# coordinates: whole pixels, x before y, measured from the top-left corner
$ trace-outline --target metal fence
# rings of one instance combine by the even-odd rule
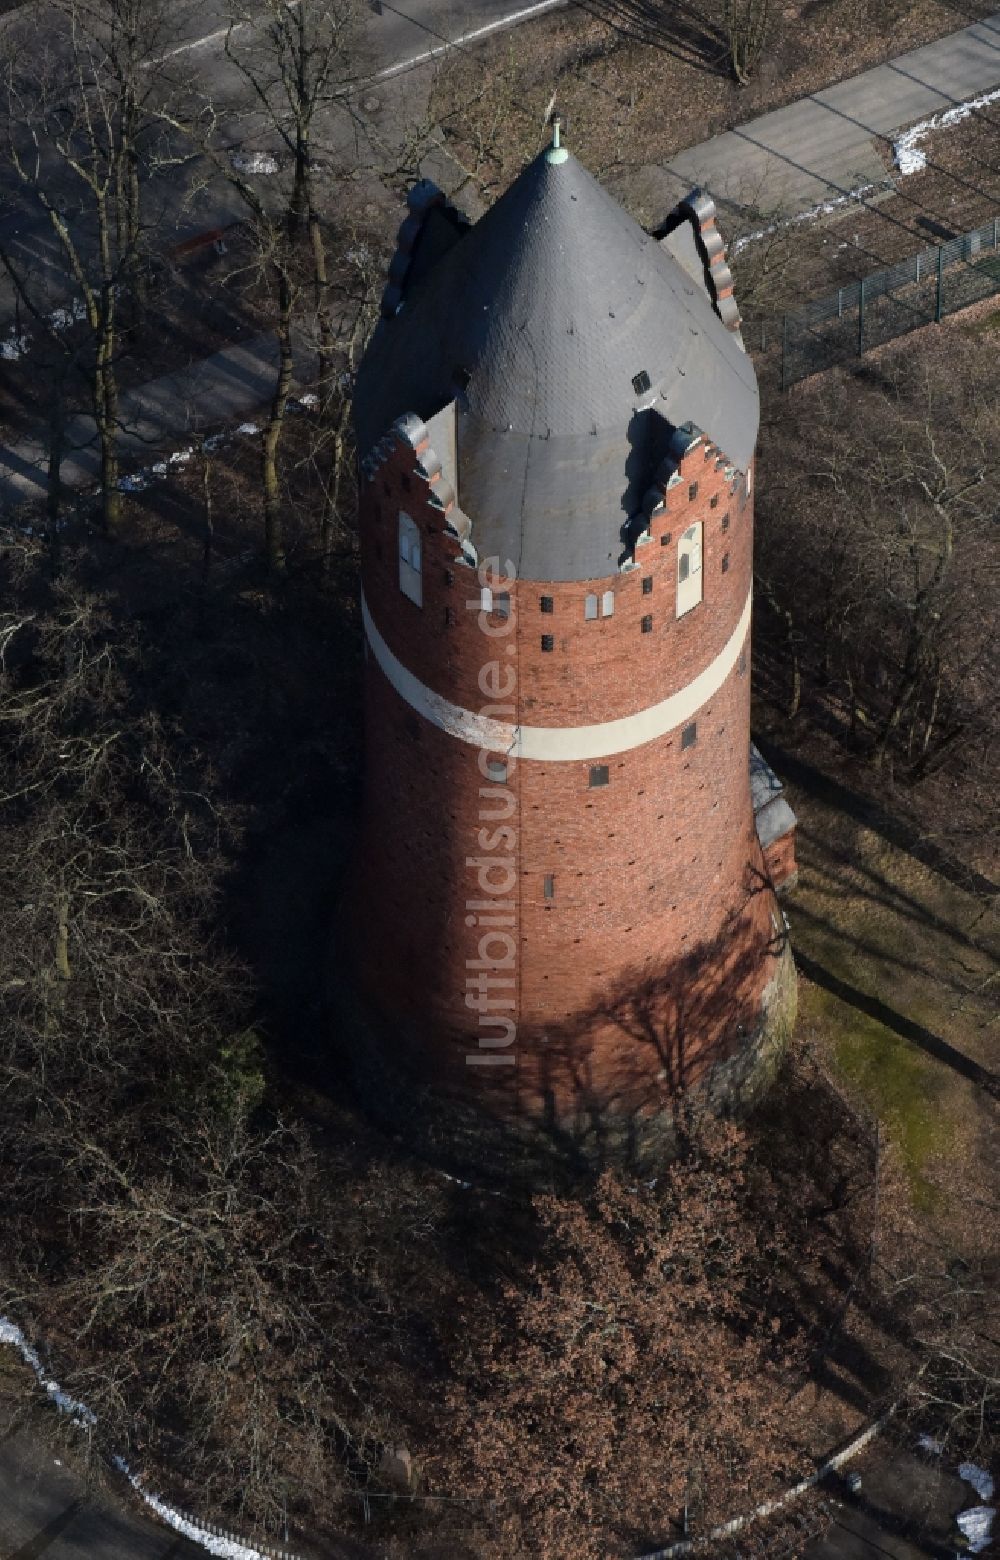
[[[868,351],[925,324],[939,321],[948,314],[1000,293],[1000,216],[981,227],[925,250],[828,294],[777,320],[745,322],[742,331],[749,351],[780,353],[781,389]]]

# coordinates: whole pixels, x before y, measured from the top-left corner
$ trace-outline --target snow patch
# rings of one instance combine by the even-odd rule
[[[943,1450],[943,1443],[925,1433],[921,1433],[918,1437],[917,1443],[920,1449],[932,1455],[940,1455]]]
[[[904,133],[893,145],[894,159],[901,175],[905,176],[924,170],[927,160],[926,153],[921,150],[919,144],[933,131],[949,128],[965,119],[977,110],[1000,100],[1000,87],[942,111],[919,123]]]
[[[196,1522],[178,1512],[157,1496],[147,1494],[141,1476],[135,1474],[121,1456],[115,1455],[111,1460],[147,1506],[176,1531],[199,1545],[220,1560],[271,1560],[264,1552],[233,1538],[207,1532]],[[27,1341],[21,1329],[7,1318],[0,1316],[0,1344],[7,1344],[15,1348],[30,1367],[60,1412],[71,1414],[72,1422],[82,1428],[91,1428],[97,1424],[97,1417],[89,1407],[62,1391],[58,1384],[47,1377],[38,1353]],[[56,1466],[63,1466],[59,1460],[55,1459]]]
[[[248,174],[271,175],[279,171],[278,159],[271,153],[260,151],[249,153],[230,153],[230,159],[231,165],[235,171]]]
[[[990,1500],[994,1492],[994,1481],[989,1472],[977,1464],[970,1462],[964,1462],[958,1466],[958,1474],[962,1480],[972,1485],[980,1499],[985,1502]]]
[[[248,435],[256,435],[259,431],[258,426],[252,422],[244,422],[239,425],[236,430],[237,434]]]
[[[39,1382],[59,1411],[70,1416],[71,1422],[83,1428],[91,1427],[98,1422],[92,1410],[63,1391],[54,1380],[47,1377],[38,1353],[27,1341],[21,1329],[4,1317],[0,1317],[0,1343],[5,1343],[15,1348],[35,1374]]]
[[[830,214],[844,205],[860,201],[877,187],[870,183],[858,187],[837,197],[826,200],[813,207],[791,217],[737,238],[729,248],[730,255],[736,256],[752,243],[757,242],[785,228],[814,220],[820,216]]]
[[[220,1560],[269,1560],[261,1551],[224,1536],[207,1533],[197,1524],[171,1507],[159,1497],[146,1492],[141,1477],[133,1473],[124,1459],[116,1455],[113,1459],[114,1463],[146,1505],[174,1530],[198,1544]]]
[[[30,345],[30,337],[26,334],[18,334],[14,332],[0,342],[0,359],[8,361],[14,361],[25,355]]]
[[[982,1505],[961,1512],[956,1518],[956,1523],[966,1539],[969,1553],[978,1554],[989,1547],[992,1541],[991,1529],[996,1508]]]

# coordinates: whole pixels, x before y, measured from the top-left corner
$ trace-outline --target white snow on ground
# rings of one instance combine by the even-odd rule
[[[196,1523],[175,1510],[157,1496],[150,1495],[144,1489],[141,1477],[133,1473],[124,1459],[116,1455],[113,1462],[147,1506],[174,1530],[198,1544],[220,1560],[269,1560],[262,1552],[237,1540],[206,1532]],[[32,1370],[60,1412],[71,1415],[72,1422],[83,1429],[97,1425],[97,1417],[90,1408],[62,1391],[58,1384],[47,1377],[38,1353],[27,1341],[21,1329],[5,1317],[0,1316],[0,1344],[7,1344],[15,1348]]]
[[[991,1532],[995,1509],[989,1506],[981,1505],[962,1512],[956,1517],[956,1523],[968,1541],[968,1552],[975,1554],[981,1552],[992,1544]]]
[[[919,147],[919,143],[936,130],[949,128],[965,119],[975,111],[1000,100],[1000,87],[991,91],[942,111],[910,128],[894,144],[894,159],[901,175],[906,176],[920,171],[926,166],[927,156]]]
[[[4,1317],[0,1317],[0,1343],[5,1343],[15,1348],[33,1371],[41,1384],[60,1412],[69,1414],[73,1423],[83,1427],[94,1426],[97,1418],[89,1408],[62,1391],[56,1382],[47,1377],[39,1355],[27,1341],[21,1329]]]
[[[87,319],[86,307],[81,299],[74,299],[68,307],[58,307],[49,314],[49,321],[55,330],[60,331],[67,329],[72,324]],[[11,332],[6,339],[0,342],[0,359],[13,361],[27,354],[31,344],[31,334]]]
[[[969,1462],[964,1462],[957,1467],[960,1478],[972,1485],[980,1499],[985,1502],[990,1500],[994,1492],[994,1481],[989,1472],[977,1464]]]
[[[278,159],[271,153],[258,151],[250,153],[230,153],[230,162],[235,171],[248,174],[269,175],[277,173],[279,169]]]
[[[268,1560],[261,1552],[236,1540],[208,1533],[156,1496],[148,1494],[143,1488],[141,1478],[133,1473],[126,1462],[120,1456],[114,1456],[114,1463],[146,1505],[174,1530],[197,1543],[220,1560]]]
[[[933,1455],[939,1455],[943,1450],[943,1444],[926,1433],[923,1433],[918,1436],[918,1445],[921,1450]]]
[[[155,478],[162,478],[168,475],[169,468],[188,464],[195,454],[195,446],[188,446],[173,452],[167,458],[118,479],[118,489],[127,492],[143,492],[150,486]],[[319,397],[311,392],[306,392],[301,397],[288,399],[287,410],[294,412],[310,411],[319,405]],[[204,438],[201,446],[203,450],[211,453],[226,445],[235,434],[223,431]],[[235,430],[236,435],[252,436],[260,432],[259,426],[253,422],[248,421],[240,424]]]
[[[829,214],[847,204],[859,201],[876,187],[872,184],[865,184],[837,197],[826,200],[807,210],[736,239],[730,247],[730,253],[735,256],[749,245],[771,235],[784,228],[815,220],[819,216]]]

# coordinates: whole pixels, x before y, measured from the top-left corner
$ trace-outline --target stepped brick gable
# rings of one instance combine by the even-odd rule
[[[793,873],[793,819],[785,801],[749,781],[753,454],[759,403],[711,203],[694,191],[657,239],[643,232],[560,144],[557,137],[474,227],[424,183],[412,196],[377,327],[358,376],[356,415],[361,471],[361,564],[366,662],[365,808],[340,940],[395,1068],[435,1101],[610,1153],[656,1142],[682,1091],[698,1089],[723,1100],[751,1093],[788,1013],[792,972],[771,872]],[[754,820],[757,805],[769,807],[766,854]]]

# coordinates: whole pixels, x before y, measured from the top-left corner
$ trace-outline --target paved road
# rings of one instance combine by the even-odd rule
[[[1000,86],[1000,13],[682,152],[663,170],[647,169],[651,181],[662,185],[664,209],[669,209],[678,187],[700,183],[719,199],[791,214],[864,185],[885,183],[886,169],[876,147],[876,137],[890,137],[935,113]]]
[[[162,377],[122,396],[120,410],[123,431],[119,447],[124,461],[147,466],[169,452],[183,448],[194,434],[230,427],[264,407],[273,392],[278,356],[275,335],[267,334],[227,348],[186,369]],[[13,446],[0,446],[0,515],[26,502],[45,499],[47,451],[44,439],[25,439]],[[100,457],[94,418],[79,414],[66,427],[66,454],[60,476],[68,488],[83,488],[95,483],[100,475]]]
[[[802,1560],[953,1560],[956,1548],[953,1515],[978,1503],[978,1497],[942,1459],[923,1454],[892,1440],[876,1440],[869,1452],[850,1467],[862,1475],[862,1488],[856,1497],[841,1493],[833,1521],[825,1534],[807,1547]]]
[[[84,1554],[100,1560],[205,1560],[205,1551],[151,1519],[120,1509],[103,1493],[88,1489],[84,1481],[49,1450],[23,1433],[0,1443],[0,1556],[5,1560],[74,1560]]]

